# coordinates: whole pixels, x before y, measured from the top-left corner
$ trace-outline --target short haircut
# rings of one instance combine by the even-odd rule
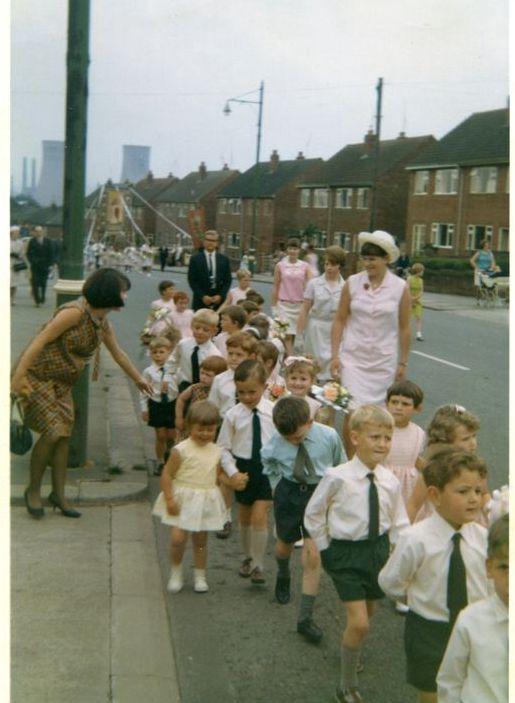
[[[414,263],[411,267],[411,272],[415,274],[418,273],[423,273],[425,269],[424,265],[421,263],[416,262],[418,263]]]
[[[215,230],[208,230],[204,232],[202,239],[206,239],[204,238],[208,235],[213,236],[217,236],[215,237],[219,238],[219,235],[217,231]]]
[[[246,312],[247,316],[252,313],[259,313],[259,307],[254,302],[249,300],[244,299],[237,302],[237,306],[238,305]]]
[[[249,381],[247,380],[255,380],[261,385],[266,386],[267,377],[265,369],[262,363],[255,360],[247,359],[239,364],[234,373],[234,383]]]
[[[460,426],[465,426],[470,432],[477,432],[480,426],[480,422],[478,418],[461,406],[452,404],[447,404],[437,409],[427,429],[427,445],[439,443],[450,443],[454,442],[456,429]]]
[[[315,379],[318,371],[318,365],[316,360],[305,357],[301,358],[290,357],[290,360],[286,359],[283,372],[286,379],[287,379],[294,373],[305,373],[310,375],[312,379]]]
[[[149,346],[150,350],[161,348],[172,348],[172,343],[167,337],[163,336],[159,336],[154,338],[150,341]]]
[[[264,362],[272,361],[274,365],[277,363],[279,356],[279,350],[271,341],[263,340],[258,343],[256,353]]]
[[[298,239],[296,238],[290,238],[287,240],[287,244],[286,247],[289,248],[300,248],[300,243]]]
[[[248,354],[256,354],[258,341],[251,335],[244,331],[242,332],[237,332],[229,336],[226,342],[226,348],[240,348]]]
[[[388,252],[387,252],[379,246],[369,242],[365,242],[367,243],[363,244],[360,250],[360,256],[371,256],[384,258],[388,258]]]
[[[264,297],[257,291],[253,289],[248,289],[246,293],[246,300],[250,300],[255,303],[259,306],[263,305],[265,301]]]
[[[189,297],[187,293],[183,291],[179,291],[175,292],[172,298],[174,302],[175,303],[176,303],[180,300],[184,300],[189,301]]]
[[[422,403],[424,398],[423,392],[419,386],[411,381],[407,380],[401,380],[393,383],[387,390],[387,403],[392,396],[403,396],[412,400],[415,408],[419,407]]]
[[[227,361],[222,357],[217,355],[213,355],[205,358],[200,364],[200,369],[205,371],[210,372],[215,374],[215,376],[227,370]]]
[[[266,340],[268,337],[270,329],[270,322],[267,316],[263,314],[257,314],[252,319],[252,326],[256,328],[259,331],[261,340]]]
[[[273,421],[276,428],[279,433],[284,436],[288,436],[294,433],[301,427],[310,422],[310,409],[307,401],[303,398],[292,396],[279,399],[275,404],[273,411]]]
[[[345,250],[341,247],[336,245],[332,245],[325,250],[324,255],[325,258],[329,263],[341,266],[342,268],[345,264],[346,258],[346,254]]]
[[[509,514],[505,514],[494,522],[490,527],[488,533],[487,554],[488,558],[505,558],[509,553]]]
[[[167,289],[171,287],[174,289],[175,285],[172,281],[168,280],[164,280],[159,283],[158,288],[158,292],[162,293]]]
[[[192,325],[198,323],[213,327],[218,327],[219,318],[218,313],[210,309],[206,308],[201,308],[194,313],[192,320]]]
[[[243,278],[251,278],[251,272],[245,269],[240,269],[236,272],[236,276],[239,281]]]
[[[465,470],[478,473],[480,478],[485,478],[487,474],[487,469],[484,460],[471,453],[447,449],[437,453],[423,470],[423,475],[426,486],[433,486],[442,491],[448,483],[461,474]]]
[[[352,414],[349,421],[349,430],[359,432],[363,431],[365,425],[372,424],[391,429],[394,429],[394,421],[392,415],[385,409],[376,405],[369,404],[358,407]]]
[[[182,337],[180,330],[172,324],[169,324],[164,332],[160,336],[164,337],[169,340],[169,341],[173,349],[178,343]]]
[[[190,428],[194,425],[208,426],[217,425],[220,423],[220,415],[218,409],[214,404],[207,400],[200,400],[191,403],[187,412],[186,419],[187,428]]]
[[[226,315],[229,319],[241,329],[245,325],[247,320],[247,316],[244,310],[240,306],[236,305],[231,305],[221,310],[220,316]]]
[[[129,290],[131,286],[130,280],[122,273],[112,268],[100,268],[89,275],[84,284],[82,289],[82,293],[88,303],[94,308],[102,309],[109,308],[117,308],[124,307],[125,304],[121,294]]]

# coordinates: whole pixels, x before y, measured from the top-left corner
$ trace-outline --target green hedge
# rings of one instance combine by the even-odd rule
[[[465,259],[421,256],[412,257],[412,264],[416,262],[422,263],[427,270],[451,272],[472,272],[472,268],[470,264],[470,258]],[[505,252],[499,253],[494,253],[496,262],[501,268],[502,275],[509,276],[509,253]]]

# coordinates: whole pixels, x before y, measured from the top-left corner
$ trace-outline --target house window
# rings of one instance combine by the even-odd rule
[[[313,207],[318,208],[328,208],[328,190],[324,188],[325,189],[320,189],[316,188],[318,189],[314,189],[314,198]]]
[[[509,252],[509,228],[503,228],[499,228],[498,241],[496,250],[498,251]]]
[[[231,232],[227,235],[228,247],[231,248],[240,248],[240,233]]]
[[[221,214],[225,214],[227,211],[227,202],[225,198],[221,198],[219,201],[219,213]]]
[[[241,199],[233,198],[228,200],[228,212],[232,214],[240,214],[241,212]]]
[[[426,224],[413,224],[412,245],[412,254],[419,254],[423,249],[425,245],[426,233]]]
[[[352,198],[352,189],[348,188],[340,188],[336,190],[335,208],[351,208],[352,204],[351,202]]]
[[[188,212],[188,205],[186,204],[179,204],[177,207],[178,213],[178,217],[186,217]]]
[[[367,209],[369,206],[369,188],[357,188],[357,208],[362,209]]]
[[[335,232],[333,236],[333,244],[339,246],[343,248],[348,252],[352,251],[353,247],[353,235],[349,233],[339,231],[341,232]]]
[[[496,167],[480,167],[471,169],[470,176],[470,193],[495,193],[497,189],[497,177],[498,171]]]
[[[457,194],[458,176],[458,169],[440,169],[436,171],[435,180],[435,194]]]
[[[429,171],[424,170],[422,171],[416,171],[414,181],[414,194],[418,195],[423,194],[427,194],[429,189]]]
[[[432,223],[432,245],[439,248],[452,248],[453,244],[454,224],[444,223]]]
[[[475,250],[480,249],[481,242],[486,239],[492,244],[493,234],[493,226],[477,225],[467,225],[467,250]]]
[[[306,208],[310,207],[311,196],[311,192],[310,189],[303,188],[300,192],[300,207],[302,208]]]
[[[314,240],[314,244],[316,248],[324,248],[324,250],[327,246],[327,236],[326,231],[319,231],[314,234],[313,238]]]

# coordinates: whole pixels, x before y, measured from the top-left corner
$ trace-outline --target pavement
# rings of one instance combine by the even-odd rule
[[[163,579],[158,560],[155,535],[148,497],[148,486],[152,465],[146,458],[149,454],[149,439],[135,411],[130,383],[106,351],[102,353],[100,381],[90,383],[88,451],[86,466],[68,471],[67,495],[82,513],[81,519],[67,519],[47,507],[44,519],[34,522],[23,506],[23,492],[27,483],[30,453],[21,457],[11,455],[11,703],[54,703],[59,700],[72,700],[76,703],[141,703],[180,703],[180,698]],[[15,306],[11,308],[11,342],[13,362],[53,311],[54,295],[50,292],[46,306],[35,309],[26,286],[19,287]],[[42,495],[50,493],[49,470],[44,479]]]

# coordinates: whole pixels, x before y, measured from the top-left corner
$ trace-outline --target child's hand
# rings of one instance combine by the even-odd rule
[[[169,515],[175,516],[180,514],[180,506],[177,502],[173,497],[166,499],[167,511]]]
[[[232,476],[230,480],[232,486],[234,490],[240,491],[245,489],[249,479],[249,477],[247,473],[238,472]]]
[[[169,385],[168,381],[163,381],[161,385],[161,392],[165,394],[167,394],[168,393]]]
[[[142,415],[142,418],[143,422],[148,423],[149,416],[148,411],[143,411],[141,417]]]

